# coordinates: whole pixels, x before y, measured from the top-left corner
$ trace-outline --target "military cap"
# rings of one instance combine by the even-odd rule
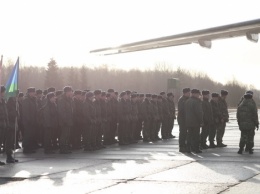
[[[137,92],[135,91],[130,92],[133,94],[137,94]]]
[[[104,92],[101,92],[101,96],[106,96],[106,92],[102,91]]]
[[[47,89],[47,93],[51,92],[55,92],[56,89],[53,87],[51,87]]]
[[[35,88],[33,87],[31,87],[27,89],[27,91],[28,93],[33,92],[35,92]]]
[[[167,97],[174,96],[172,92],[168,93],[167,92]]]
[[[87,90],[82,90],[85,91],[86,93],[90,91],[91,90],[85,89]]]
[[[43,91],[43,95],[47,95],[48,94],[48,90],[47,89]]]
[[[147,97],[151,97],[153,95],[149,94],[144,95]]]
[[[153,94],[152,97],[153,99],[159,97],[155,94]]]
[[[95,90],[94,93],[94,95],[99,95],[103,92],[100,90]]]
[[[125,91],[127,95],[130,95],[131,93],[131,91],[127,90]]]
[[[144,94],[139,94],[139,97],[142,98],[144,97]]]
[[[89,92],[86,93],[86,97],[89,98],[90,98],[94,96],[94,93],[89,91]]]
[[[82,93],[83,92],[79,90],[75,90],[74,93],[74,95],[81,95]]]
[[[159,94],[158,99],[162,99],[162,96],[160,95]]]
[[[64,93],[63,92],[62,90],[59,90],[55,92],[55,95],[58,96]]]
[[[183,91],[183,93],[187,93],[191,91],[190,88],[184,88]]]
[[[6,90],[5,86],[2,85],[1,88],[1,93],[5,92]]]
[[[117,90],[115,93],[114,91],[115,95],[119,95],[118,94]]]
[[[249,90],[248,91],[247,90],[245,94],[249,94],[248,93],[253,95],[254,94],[253,91]]]
[[[221,95],[224,96],[228,95],[228,91],[224,90],[221,90]]]
[[[37,96],[38,94],[42,94],[43,93],[42,90],[39,89],[37,90],[36,91]]]
[[[207,90],[203,90],[202,93],[202,95],[207,95],[211,93]]]
[[[132,95],[131,93],[131,98],[136,98],[137,96],[134,92]]]
[[[163,92],[160,92],[160,95],[165,95],[167,93]]]
[[[72,91],[72,90],[71,86],[65,86],[63,90],[64,92],[64,93]]]
[[[106,92],[113,93],[114,91],[114,89],[108,89],[108,91]]]
[[[22,92],[21,91],[18,95],[18,97],[24,97],[24,93]]]
[[[250,93],[246,93],[245,95],[244,93],[244,98],[246,99],[250,99],[254,96]]]
[[[86,91],[82,91],[81,94],[83,96],[85,96],[87,92]]]
[[[191,92],[193,94],[200,94],[200,90],[196,89],[192,89]]]
[[[219,94],[214,92],[214,93],[211,94],[212,97],[219,97]]]
[[[54,92],[50,92],[47,94],[47,98],[50,99],[53,97],[55,97],[55,96]]]
[[[121,92],[120,95],[120,97],[122,97],[126,95],[128,93],[124,92]]]
[[[107,98],[111,97],[111,95],[112,94],[108,93],[106,95]]]

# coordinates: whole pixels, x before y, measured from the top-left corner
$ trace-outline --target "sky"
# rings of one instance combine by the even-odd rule
[[[86,65],[90,67],[95,67],[106,64],[111,68],[116,68],[128,70],[133,68],[142,70],[153,69],[157,63],[166,63],[170,68],[175,69],[179,67],[193,71],[205,73],[214,80],[223,83],[233,79],[248,85],[253,85],[260,90],[260,81],[259,77],[260,67],[260,43],[252,43],[243,37],[224,40],[212,41],[212,49],[206,49],[195,44],[140,52],[109,56],[100,56],[89,54],[90,50],[107,47],[143,40],[176,34],[260,18],[259,6],[260,2],[256,0],[220,0],[216,1],[200,0],[141,0],[48,0],[40,1],[30,0],[0,0],[0,23],[1,27],[0,38],[0,55],[4,55],[4,63],[10,60],[15,61],[18,55],[22,65],[46,66],[50,58],[54,58],[60,66],[79,66]]]

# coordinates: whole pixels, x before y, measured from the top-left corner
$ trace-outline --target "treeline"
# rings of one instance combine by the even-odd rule
[[[115,69],[110,69],[106,64],[97,68],[90,68],[85,66],[77,67],[59,67],[54,59],[51,59],[46,68],[34,66],[27,67],[27,66],[20,68],[19,75],[19,90],[25,92],[28,87],[35,87],[38,89],[45,89],[49,87],[54,87],[57,89],[62,89],[64,85],[69,85],[76,89],[91,89],[89,90],[100,89],[106,90],[109,88],[113,88],[119,92],[127,89],[143,93],[158,93],[162,91],[167,91],[167,80],[170,78],[176,78],[179,80],[177,89],[172,90],[176,96],[176,100],[180,97],[182,88],[186,87],[202,89],[207,89],[213,92],[220,92],[221,88],[229,91],[228,103],[230,107],[236,107],[242,95],[249,89],[253,89],[256,95],[255,99],[257,104],[260,105],[259,96],[260,92],[240,83],[235,80],[233,80],[224,85],[212,80],[205,74],[199,73],[195,73],[179,68],[176,70],[172,70],[165,64],[158,64],[152,69],[144,71],[132,69],[134,70],[127,71]],[[2,83],[6,83],[9,75],[13,67],[13,63],[4,64],[2,71]]]

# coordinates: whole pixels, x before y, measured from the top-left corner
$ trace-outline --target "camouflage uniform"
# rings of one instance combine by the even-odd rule
[[[141,107],[142,101],[138,100],[137,102],[138,112],[138,118],[137,125],[135,133],[135,135],[134,135],[136,140],[141,140],[142,138],[141,133],[142,135],[143,127],[143,118],[141,112]]]
[[[173,99],[171,101],[168,97],[169,110],[170,116],[169,114],[168,123],[168,127],[167,134],[166,136],[170,138],[174,138],[176,137],[172,135],[172,131],[174,126],[174,120],[176,119],[175,106]]]
[[[187,152],[190,152],[191,149],[196,152],[200,151],[199,150],[200,130],[200,128],[203,123],[203,116],[202,105],[201,100],[197,98],[192,96],[185,102],[185,124],[188,130],[187,139]]]
[[[131,101],[131,117],[130,126],[131,124],[130,133],[130,143],[136,143],[136,139],[135,134],[137,129],[138,115],[138,106],[137,102]]]
[[[8,114],[5,100],[3,99],[1,99],[0,106],[0,147],[5,145],[6,135],[7,130],[8,126]]]
[[[256,106],[253,100],[254,99],[244,99],[242,103],[239,106],[237,110],[237,119],[240,131],[241,131],[240,143],[239,144],[240,149],[243,149],[246,144],[247,146],[247,148],[251,151],[254,145],[254,142],[255,128],[259,126],[258,115]]]
[[[77,149],[81,148],[82,131],[83,121],[83,104],[82,100],[75,98],[74,99],[72,103],[73,107],[73,131],[71,131],[71,135],[70,135],[72,147],[75,149]]]
[[[203,98],[202,104],[203,116],[203,125],[200,137],[201,138],[200,141],[202,147],[206,145],[207,139],[207,138],[209,135],[210,130],[212,126],[213,120],[213,116],[211,104],[207,98]]]
[[[96,149],[101,149],[99,148],[103,147],[102,142],[102,134],[103,136],[102,129],[102,115],[101,104],[101,100],[94,99],[94,104],[96,112],[96,122],[95,126],[94,137],[96,144]],[[94,142],[93,143],[94,145]]]
[[[178,101],[178,114],[177,119],[179,126],[179,147],[183,149],[186,149],[187,133],[188,133],[186,125],[185,112],[185,102],[190,98],[183,95]]]
[[[119,127],[118,132],[119,144],[123,145],[128,144],[127,133],[127,128],[129,127],[130,119],[129,121],[129,116],[127,110],[127,101],[122,98],[121,99],[118,104],[118,109]]]
[[[167,139],[170,137],[167,137],[167,135],[169,127],[169,121],[168,123],[170,116],[170,114],[169,103],[167,99],[163,98],[162,103],[162,116],[163,116],[162,120],[162,124],[161,133],[162,139]]]
[[[209,141],[212,146],[214,144],[214,140],[216,135],[216,130],[218,129],[221,122],[221,116],[222,118],[221,114],[220,109],[218,102],[215,101],[211,99],[210,102],[212,110],[212,114],[213,118],[212,125],[209,132]]]
[[[159,111],[158,107],[157,102],[152,100],[151,102],[152,108],[152,120],[151,125],[152,131],[151,136],[151,140],[154,141],[158,140],[157,138],[158,134],[158,130],[160,122],[160,118]]]
[[[224,132],[225,134],[226,122],[230,121],[229,120],[228,107],[226,100],[225,100],[220,97],[219,98],[219,104],[221,115],[221,121],[219,127],[217,129],[216,140],[217,138],[217,144],[220,145],[222,144],[223,140]]]
[[[142,104],[141,107],[141,113],[144,120],[143,138],[144,139],[142,140],[146,142],[151,140],[152,134],[152,124],[151,126],[152,118],[152,105],[150,101],[149,102],[148,98],[145,98],[145,99]]]
[[[116,140],[115,139],[117,130],[118,116],[117,111],[118,113],[118,100],[114,98],[111,98],[111,99],[108,103],[109,108],[111,109],[111,113],[110,118],[111,118],[110,122],[110,126],[109,129],[110,127],[109,139],[108,137],[110,144],[112,144],[116,142]]]

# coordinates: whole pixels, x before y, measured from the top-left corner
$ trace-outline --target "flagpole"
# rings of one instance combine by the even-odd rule
[[[17,147],[16,142],[17,144],[16,140],[17,138],[18,124],[18,94],[19,96],[18,91],[18,87],[19,89],[18,85],[19,81],[18,83],[19,77],[19,64],[20,66],[19,61],[20,63],[19,58],[19,56],[17,60],[18,62],[18,66],[17,79],[17,83],[16,98],[16,111],[15,126],[15,132],[14,136],[15,134],[14,141],[14,160],[15,158],[15,157],[16,145]]]

